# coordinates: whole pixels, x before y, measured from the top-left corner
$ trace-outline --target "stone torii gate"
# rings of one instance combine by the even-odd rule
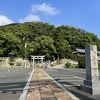
[[[33,58],[31,58],[33,61],[32,60],[33,64],[33,68],[34,66],[34,60],[36,59],[40,59],[41,60],[41,64],[43,64],[43,60],[45,56],[30,56]]]

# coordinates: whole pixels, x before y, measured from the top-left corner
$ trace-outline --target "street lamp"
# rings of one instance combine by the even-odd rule
[[[26,51],[27,43],[25,43],[25,60],[26,58]]]
[[[25,52],[24,56],[24,59],[26,59],[26,51],[27,43],[25,41],[26,37],[24,35],[23,39],[24,45],[23,43],[24,49],[24,54]]]

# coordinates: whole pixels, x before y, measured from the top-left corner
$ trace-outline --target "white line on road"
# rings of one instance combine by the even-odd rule
[[[49,70],[53,71],[51,70],[55,71],[59,71],[58,70],[50,68]]]
[[[46,75],[58,85],[62,90],[74,100],[81,100],[75,96],[69,91],[59,83],[56,81],[43,70],[41,69]]]
[[[83,81],[81,80],[66,80],[69,81]],[[59,82],[61,82],[60,80]]]
[[[85,79],[80,77],[74,76],[73,77],[83,80],[85,80]]]
[[[74,72],[85,73],[87,73],[80,70],[81,71],[79,71],[66,68],[66,69]],[[65,69],[65,68],[64,67],[64,69]],[[100,75],[99,74],[99,76],[100,76]]]
[[[64,69],[69,70],[75,72],[84,73],[86,73],[84,69],[84,72],[83,71],[79,69],[81,71],[77,71],[77,70],[78,69],[74,70],[67,68],[61,68],[59,69]],[[99,76],[100,76],[100,75],[99,74]]]
[[[29,78],[26,84],[20,97],[19,100],[26,100],[27,95],[30,83],[34,70],[34,67]]]
[[[67,87],[72,87],[79,86],[81,85],[63,85]]]
[[[80,71],[69,69],[68,68],[65,70],[70,70],[70,71],[82,73],[87,73],[85,72],[84,72],[80,70]]]

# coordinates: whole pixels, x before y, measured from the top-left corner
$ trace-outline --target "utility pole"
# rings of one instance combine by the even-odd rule
[[[26,58],[26,51],[27,43],[25,43],[25,60]]]
[[[26,37],[25,39],[25,35],[23,38],[24,46],[23,44],[24,48],[24,56],[23,54],[24,58],[25,68],[27,67],[27,63],[26,56],[26,51],[27,43],[25,41]]]
[[[26,51],[27,43],[25,43],[25,69],[27,67],[27,63],[26,56]]]

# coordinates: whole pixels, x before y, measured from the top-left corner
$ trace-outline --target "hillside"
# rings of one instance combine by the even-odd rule
[[[29,55],[45,55],[47,59],[51,59],[54,55],[56,59],[58,55],[58,53],[60,58],[67,58],[71,56],[73,51],[76,49],[74,48],[84,48],[85,45],[91,44],[95,44],[98,46],[98,50],[100,50],[100,40],[95,34],[88,32],[83,29],[73,27],[69,26],[65,26],[63,25],[56,27],[53,25],[49,25],[48,23],[36,22],[27,22],[22,24],[18,23],[12,24],[0,27],[0,56],[3,56],[8,55],[13,53],[14,56],[25,57],[29,57]]]

